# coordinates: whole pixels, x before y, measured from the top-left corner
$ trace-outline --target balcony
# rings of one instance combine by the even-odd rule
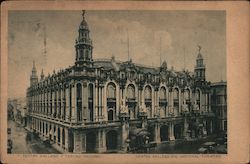
[[[110,103],[115,103],[116,102],[116,98],[107,98],[107,102]]]
[[[134,102],[135,104],[136,100],[135,98],[134,98],[127,98],[127,102]]]
[[[152,99],[150,98],[151,99],[146,98],[145,101],[145,103],[152,103]]]

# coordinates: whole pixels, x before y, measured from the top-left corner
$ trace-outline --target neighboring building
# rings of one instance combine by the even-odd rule
[[[26,98],[17,98],[13,99],[8,99],[8,118],[9,120],[13,120],[18,123],[21,124],[26,125],[26,116],[27,112],[26,107]]]
[[[214,112],[216,116],[215,129],[219,132],[227,132],[227,83],[223,81],[219,82],[213,83],[211,85],[211,108],[213,112]]]
[[[121,62],[115,60],[115,57],[105,60],[94,60],[92,56],[93,46],[90,38],[88,26],[83,13],[83,19],[79,26],[77,39],[75,43],[75,48],[76,52],[74,65],[44,78],[43,71],[39,81],[34,63],[30,80],[30,86],[27,90],[27,107],[29,112],[28,127],[43,138],[51,140],[60,151],[79,153],[88,152],[102,152],[114,150],[126,151],[128,142],[133,142],[132,134],[138,134],[142,130],[147,131],[149,143],[159,143],[164,141],[202,137],[213,133],[213,123],[214,115],[211,111],[210,106],[210,83],[205,80],[205,68],[202,55],[199,50],[196,62],[194,73],[183,71],[178,72],[167,68],[167,64],[165,60],[160,67],[149,67],[133,63],[132,60]]]

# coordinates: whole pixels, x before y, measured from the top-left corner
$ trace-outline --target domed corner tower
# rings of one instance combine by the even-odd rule
[[[195,75],[195,79],[197,80],[194,80],[202,83],[206,81],[206,76],[205,71],[206,69],[204,64],[203,61],[204,60],[200,51],[201,51],[201,46],[198,46],[199,50],[196,60],[196,65],[194,71]]]
[[[85,19],[85,10],[83,10],[82,13],[82,20],[79,27],[78,32],[78,38],[76,39],[75,46],[76,54],[75,65],[78,66],[91,66],[93,65],[92,52],[93,48],[92,44],[92,40],[91,40],[89,35],[90,31],[87,23]]]

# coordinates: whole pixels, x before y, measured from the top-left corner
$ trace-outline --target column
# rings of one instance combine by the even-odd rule
[[[51,116],[53,119],[53,115],[55,111],[54,106],[55,93],[54,89],[50,92],[52,92],[52,105],[51,103],[52,107],[52,111]]]
[[[70,86],[66,86],[65,90],[66,94],[65,92],[66,96],[65,94],[66,101],[66,105],[65,103],[66,107],[66,111],[65,116],[66,114],[65,118],[66,116],[66,121],[69,122],[70,118],[69,119],[70,115]]]
[[[101,90],[99,85],[98,90],[98,117],[99,121],[102,115],[101,108]]]
[[[187,132],[188,130],[189,125],[187,119],[186,115],[184,118],[184,128],[183,132],[184,138],[188,139],[189,137]]]
[[[96,103],[94,103],[94,107],[95,113],[94,111],[95,115],[95,121],[99,121],[99,117],[98,104],[99,106],[98,101],[98,85],[96,80],[95,86],[94,99],[93,101]]]
[[[86,151],[86,133],[82,133],[81,135],[82,149],[82,153],[85,153]]]
[[[172,89],[169,93],[169,112],[171,113],[175,112],[173,110],[173,92]]]
[[[201,96],[200,101],[201,107],[200,111],[203,112],[204,110],[204,106],[205,108],[204,103],[204,95],[202,90],[200,93]]]
[[[48,111],[47,115],[50,116],[50,90],[48,88],[47,93],[47,101],[48,99],[47,104],[47,110],[48,108],[47,113]]]
[[[210,121],[210,134],[214,133],[213,132],[213,124],[211,119]]]
[[[180,88],[178,88],[179,97],[177,98],[179,98],[178,105],[178,114],[179,116],[181,112],[182,98],[182,89]]]
[[[208,112],[211,112],[211,94],[209,92],[208,97]]]
[[[160,116],[160,112],[158,106],[159,108],[159,90],[157,87],[157,90],[155,92],[155,102],[154,100],[155,104],[156,113]]]
[[[160,127],[158,123],[156,123],[155,126],[155,139],[156,143],[160,143],[161,142],[160,133]]]
[[[57,94],[58,95],[57,98],[57,118],[60,119],[61,117],[60,118],[61,112],[61,87],[59,86]]]
[[[76,131],[74,131],[74,153],[81,153],[82,151],[82,143],[81,136],[80,132]]]
[[[128,140],[129,130],[129,123],[126,119],[125,121],[126,118],[123,118],[122,123],[122,135],[121,133],[122,137],[122,141],[121,139],[122,144],[121,142],[122,151],[126,152],[127,150],[127,146],[128,146],[126,142],[127,138]]]
[[[105,130],[102,130],[102,134],[101,138],[102,136],[101,141],[102,143],[101,144],[103,148],[103,151],[106,151],[106,147],[107,149],[106,144],[106,135]]]
[[[120,103],[119,94],[119,86],[116,86],[116,118],[114,118],[115,120],[119,119],[119,107]]]
[[[55,142],[58,146],[58,126],[56,125],[54,125],[55,129],[54,135],[55,137]]]
[[[152,87],[152,118],[154,118],[156,113],[155,102],[155,89],[156,88]]]
[[[64,110],[65,106],[64,100],[65,102],[64,95],[64,86],[61,90],[61,119],[64,120],[65,116]]]
[[[71,105],[72,103],[71,111],[72,113],[71,118],[71,122],[75,123],[76,121],[76,85],[74,84],[72,85],[72,89],[71,102],[72,102]]]
[[[88,120],[90,120],[88,109],[88,86],[86,81],[84,81],[82,86],[83,90],[82,94],[82,98],[83,112],[82,110],[83,115],[83,119],[90,121]]]
[[[69,149],[68,145],[69,147],[68,143],[69,141],[68,134],[68,130],[69,129],[65,128],[65,150],[67,153]]]
[[[104,120],[107,120],[107,104],[106,99],[107,101],[106,94],[106,88],[103,86],[101,86],[101,99],[102,97],[101,104],[101,108],[103,112],[102,114],[104,115]]]
[[[99,129],[97,133],[96,142],[96,146],[98,154],[99,153],[107,151],[106,150],[106,143],[104,146],[103,139],[104,137],[105,139],[104,135],[105,137],[105,131],[101,129]]]
[[[44,95],[44,114],[47,115],[47,108],[48,110],[47,105],[47,90],[45,90]]]
[[[175,124],[171,123],[169,125],[169,139],[170,141],[174,141],[175,140],[174,131],[174,125]]]

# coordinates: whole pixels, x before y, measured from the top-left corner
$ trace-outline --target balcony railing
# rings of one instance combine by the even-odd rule
[[[107,98],[107,102],[116,102],[116,98]]]
[[[160,99],[159,101],[159,105],[162,106],[167,106],[168,104],[167,100],[165,99]]]

